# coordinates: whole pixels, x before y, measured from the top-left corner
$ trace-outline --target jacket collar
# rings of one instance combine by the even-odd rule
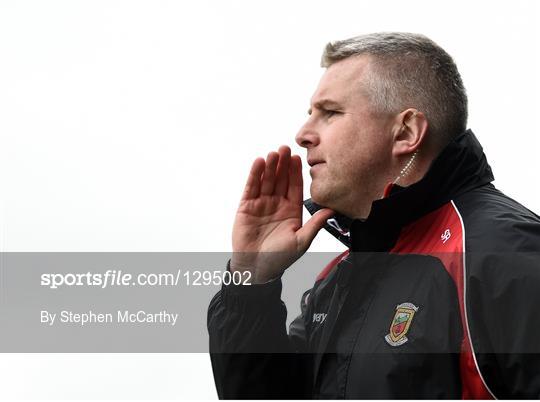
[[[373,202],[370,214],[366,220],[352,219],[338,213],[326,223],[325,229],[353,251],[386,251],[392,247],[402,227],[435,210],[457,196],[494,180],[492,172],[482,148],[470,128],[450,142],[433,162],[425,176],[419,181],[405,188],[397,185],[391,185],[389,193],[386,197]],[[310,199],[303,203],[311,214],[322,208]]]

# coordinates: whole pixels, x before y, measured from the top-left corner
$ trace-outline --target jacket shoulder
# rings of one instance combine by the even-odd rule
[[[540,217],[524,206],[496,189],[493,185],[489,184],[463,194],[454,199],[454,203],[462,221],[465,233],[466,245],[466,252],[540,252]]]

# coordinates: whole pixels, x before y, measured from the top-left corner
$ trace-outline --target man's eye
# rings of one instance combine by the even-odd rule
[[[340,114],[340,112],[335,110],[325,110],[325,114],[327,118],[331,117],[335,115]]]

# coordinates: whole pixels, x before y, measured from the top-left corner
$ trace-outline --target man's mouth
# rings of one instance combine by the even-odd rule
[[[309,158],[308,163],[311,167],[310,170],[310,174],[313,178],[315,174],[318,174],[316,172],[320,170],[321,168],[325,163],[323,160],[310,159]]]
[[[308,165],[312,167],[319,164],[326,163],[322,160],[314,159],[308,159]]]

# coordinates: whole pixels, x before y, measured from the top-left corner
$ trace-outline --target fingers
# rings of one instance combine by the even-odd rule
[[[287,193],[287,198],[289,199],[294,203],[301,203],[303,200],[303,189],[302,166],[300,156],[294,155],[291,159],[289,167],[289,177]]]
[[[265,160],[259,157],[253,162],[244,191],[242,199],[248,199],[255,198],[261,195],[275,195],[290,198],[297,203],[302,202],[303,196],[302,170],[300,157],[296,155],[291,158],[291,149],[287,146],[281,146],[277,152],[270,152]]]
[[[334,215],[334,211],[330,209],[325,208],[318,211],[308,220],[302,228],[297,231],[299,245],[300,251],[305,251],[311,244],[314,238],[319,231],[325,224],[330,217]]]
[[[289,168],[291,157],[291,152],[289,146],[281,146],[278,152],[279,158],[276,175],[276,180],[275,185],[274,194],[280,196],[287,196],[289,177]]]
[[[264,158],[257,158],[253,163],[249,173],[242,197],[243,201],[244,200],[255,198],[259,196],[261,187],[261,177],[265,169],[266,164]]]
[[[270,152],[267,157],[266,161],[266,165],[263,176],[261,185],[261,189],[260,194],[263,195],[269,195],[273,194],[276,178],[276,170],[278,162],[279,157],[278,153],[274,152]]]

